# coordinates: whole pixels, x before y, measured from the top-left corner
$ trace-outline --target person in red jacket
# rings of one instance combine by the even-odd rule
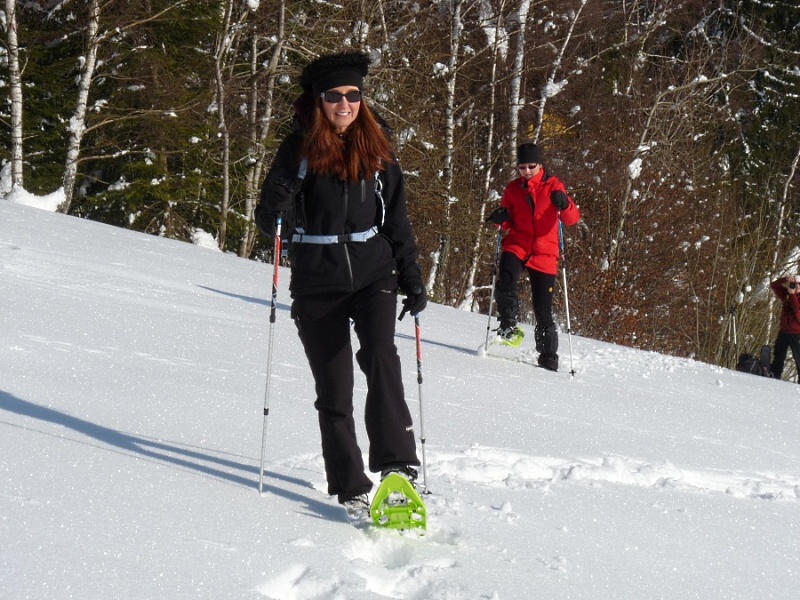
[[[791,276],[778,278],[770,284],[771,289],[782,303],[782,309],[779,330],[774,347],[773,360],[771,366],[773,377],[777,379],[781,378],[788,349],[791,348],[798,374],[800,373],[800,276]],[[800,374],[797,382],[800,383]]]
[[[495,295],[499,317],[498,335],[507,341],[518,335],[517,318],[519,307],[517,284],[523,270],[527,270],[531,286],[535,321],[535,347],[539,353],[538,364],[550,370],[558,371],[558,337],[552,314],[552,302],[556,281],[559,253],[559,221],[567,226],[575,225],[580,219],[579,209],[568,195],[562,182],[545,170],[541,146],[531,143],[524,143],[517,148],[517,165],[519,177],[507,184],[499,207],[490,214],[489,219],[504,231]]]

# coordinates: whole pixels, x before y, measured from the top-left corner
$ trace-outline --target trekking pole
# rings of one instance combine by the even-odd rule
[[[729,312],[729,317],[727,331],[727,350],[726,355],[724,358],[726,365],[730,365],[732,361],[736,361],[738,350],[738,345],[736,327],[736,314],[737,310],[736,301],[734,301],[731,306]]]
[[[568,337],[570,350],[570,363],[571,367],[570,374],[573,378],[575,374],[574,367],[572,345],[572,335],[570,318],[568,294],[568,289],[566,271],[566,267],[565,246],[563,234],[563,225],[559,217],[559,241],[562,258],[562,270],[564,289]]]
[[[276,312],[279,272],[279,267],[281,252],[281,239],[282,217],[279,213],[276,218],[275,233],[275,242],[273,259],[274,267],[271,296],[270,318],[269,319],[270,323],[266,377],[264,400],[261,457],[259,473],[259,493],[263,493],[263,481],[266,446],[267,430],[267,425],[269,410],[269,399],[274,337],[274,326],[276,319]]]
[[[417,369],[417,378],[419,394],[420,439],[421,443],[423,483],[423,493],[430,494],[427,484],[427,466],[425,448],[426,439],[424,431],[423,404],[423,393],[422,384],[423,382],[422,369],[421,338],[420,319],[419,314],[414,315],[416,345]]]
[[[496,283],[501,242],[501,231],[498,227],[498,231],[496,239],[494,262],[492,276],[492,281],[490,298],[490,302],[488,310],[488,317],[484,350],[488,348],[490,330],[491,330],[492,307],[494,299],[494,294]]]

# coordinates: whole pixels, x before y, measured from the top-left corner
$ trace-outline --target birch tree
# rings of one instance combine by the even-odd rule
[[[21,72],[19,60],[19,49],[17,32],[16,5],[16,0],[6,0],[5,5],[6,36],[7,44],[9,79],[9,89],[11,105],[11,180],[12,186],[23,187],[23,97]]]
[[[713,96],[716,87],[728,78],[728,73],[712,78],[698,77],[680,86],[671,86],[657,95],[647,112],[638,140],[624,177],[625,187],[621,196],[617,221],[608,249],[609,267],[615,267],[619,256],[619,243],[625,236],[625,229],[633,206],[644,201],[648,196],[635,189],[637,180],[641,175],[643,163],[654,149],[659,148],[668,149],[671,144],[671,139],[682,138],[687,134],[683,126],[687,122],[680,117],[686,112],[685,106],[692,103],[704,104],[709,96]]]
[[[86,41],[86,48],[85,55],[80,58],[80,73],[78,81],[78,95],[73,114],[69,122],[69,137],[67,147],[66,161],[62,183],[65,199],[59,209],[61,212],[68,213],[72,203],[82,141],[85,131],[88,100],[97,59],[97,54],[101,41],[98,35],[101,13],[99,0],[90,0],[88,10],[88,18],[85,35]]]
[[[104,32],[99,32],[104,9],[114,13],[115,6],[111,3],[101,6],[99,0],[88,0],[86,25],[84,36],[85,40],[84,53],[79,59],[79,71],[77,87],[77,97],[74,109],[68,125],[69,137],[67,144],[66,160],[62,184],[65,200],[59,208],[61,212],[68,213],[73,202],[75,184],[81,152],[81,145],[87,130],[86,121],[89,97],[95,75],[98,53],[101,47],[111,41],[114,37],[148,22],[162,18],[167,13],[180,7],[185,4],[185,0],[178,1],[147,17],[116,26]],[[96,126],[102,126],[107,123],[102,123]]]
[[[505,21],[502,10],[505,3],[501,3],[499,9],[489,18],[493,26],[484,28],[490,41],[492,53],[492,58],[488,83],[489,91],[486,128],[486,140],[484,154],[484,166],[481,190],[481,201],[477,217],[476,230],[467,271],[464,297],[459,305],[460,309],[477,308],[475,294],[478,290],[476,286],[476,279],[485,244],[484,221],[489,203],[498,197],[492,192],[493,178],[493,166],[496,160],[495,151],[495,128],[497,105],[498,68],[502,64],[507,52],[508,38],[505,31]],[[493,301],[489,298],[489,307]]]
[[[550,71],[545,84],[541,89],[539,102],[537,123],[532,137],[534,142],[537,142],[541,133],[544,120],[545,107],[549,98],[554,96],[560,92],[568,83],[566,79],[556,83],[555,79],[561,68],[565,52],[572,39],[575,27],[588,0],[581,0],[579,7],[575,12],[574,17],[571,22],[567,33],[562,42],[561,47],[557,56],[550,68]]]
[[[237,13],[237,9],[242,5],[236,0],[225,0],[220,7],[223,13],[222,26],[216,37],[214,57],[214,69],[215,99],[217,119],[217,129],[222,145],[222,188],[220,202],[220,217],[217,240],[220,249],[224,249],[225,246],[231,197],[231,139],[227,119],[227,85],[229,65],[229,61],[233,56],[232,49],[240,33],[242,24],[248,16],[247,8]]]
[[[263,67],[258,60],[262,55],[260,47],[265,36],[261,35],[258,25],[250,28],[250,83],[248,93],[248,108],[247,112],[249,144],[245,185],[245,202],[244,213],[247,226],[239,246],[239,256],[246,257],[251,255],[258,232],[254,224],[254,212],[260,189],[260,185],[266,170],[265,160],[266,156],[264,141],[270,134],[273,119],[276,79],[285,40],[285,16],[286,10],[285,1],[281,0],[278,7],[277,29],[269,59]],[[266,82],[263,103],[259,101],[260,96],[259,87],[264,79]]]
[[[525,58],[527,42],[526,37],[527,23],[531,0],[520,0],[516,16],[516,45],[512,70],[510,97],[510,136],[509,145],[510,161],[514,161],[516,156],[516,149],[518,145],[519,127],[519,114],[524,102],[521,91],[522,87],[523,69]]]
[[[427,285],[428,292],[432,294],[436,292],[437,297],[443,298],[447,296],[443,281],[446,277],[450,248],[450,239],[449,230],[450,226],[451,204],[456,200],[453,196],[453,167],[455,147],[455,127],[456,87],[458,74],[461,33],[463,29],[462,12],[463,0],[451,0],[450,7],[450,29],[449,33],[450,47],[446,76],[445,129],[445,154],[442,169],[444,185],[444,193],[440,231],[439,246],[435,254]]]

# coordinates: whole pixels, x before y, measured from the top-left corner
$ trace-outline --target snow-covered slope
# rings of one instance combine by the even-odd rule
[[[797,598],[800,585],[800,387],[687,360],[643,352],[572,336],[575,377],[569,377],[569,339],[561,337],[562,372],[552,373],[520,362],[478,357],[475,351],[485,336],[487,317],[433,305],[421,315],[429,529],[423,539],[355,529],[326,492],[309,370],[289,316],[288,271],[281,272],[267,446],[265,494],[258,493],[272,267],[206,249],[0,201],[0,597],[12,599],[219,599],[268,598],[283,600],[394,598],[426,599],[617,598]],[[399,322],[397,338],[412,414],[419,415],[412,318]],[[360,427],[364,385],[359,375],[355,392]]]

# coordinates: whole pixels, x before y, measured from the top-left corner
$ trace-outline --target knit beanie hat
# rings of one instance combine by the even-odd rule
[[[543,164],[543,155],[540,146],[532,143],[524,143],[517,148],[517,164]]]
[[[363,89],[363,80],[367,73],[371,61],[368,55],[362,52],[347,52],[320,56],[305,67],[300,78],[300,83],[306,93],[310,93],[313,97],[317,97],[323,92],[341,86],[354,86],[361,90]]]

